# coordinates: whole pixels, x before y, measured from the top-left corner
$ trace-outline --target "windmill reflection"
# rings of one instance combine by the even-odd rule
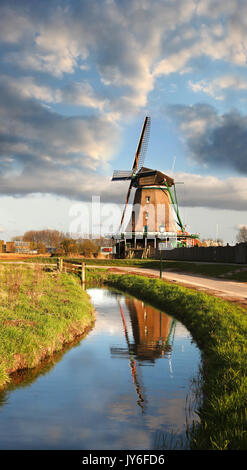
[[[133,380],[138,398],[136,403],[141,407],[143,414],[145,411],[145,407],[147,400],[145,397],[145,388],[142,383],[140,365],[144,365],[144,363],[154,363],[156,359],[163,357],[170,357],[175,331],[175,321],[163,312],[161,312],[149,305],[144,304],[142,301],[134,298],[128,298],[124,301],[127,308],[127,315],[119,301],[118,303],[123,325],[127,348],[111,347],[111,353],[112,357],[124,357],[129,356],[129,363]],[[128,315],[131,325],[132,341],[130,338],[130,333],[127,326],[127,317]]]

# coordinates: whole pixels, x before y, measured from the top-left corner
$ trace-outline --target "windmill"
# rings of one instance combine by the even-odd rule
[[[167,242],[173,239],[183,241],[192,236],[186,232],[179,213],[175,183],[173,178],[160,171],[144,167],[144,163],[150,134],[150,129],[151,121],[150,117],[146,116],[135,155],[131,170],[127,171],[116,170],[113,174],[112,181],[130,181],[127,193],[119,229],[120,239],[124,240],[124,249],[119,249],[119,257],[126,256],[127,251],[133,255],[133,250],[139,249],[142,250],[148,246],[156,249],[157,241],[164,240]],[[124,232],[124,238],[121,234],[123,227],[126,211],[130,197],[132,188],[136,189],[133,204],[131,218]],[[119,247],[122,245],[119,240]]]
[[[137,404],[141,409],[143,414],[145,413],[148,400],[147,399],[145,387],[142,378],[142,369],[141,365],[148,364],[154,364],[157,359],[166,357],[170,362],[170,353],[172,348],[175,330],[175,321],[171,319],[168,315],[163,312],[158,312],[154,307],[145,304],[140,300],[132,298],[126,298],[125,302],[131,326],[131,334],[129,334],[125,312],[119,300],[118,304],[122,320],[123,328],[126,341],[126,347],[112,347],[110,348],[112,358],[117,357],[129,358],[129,364],[131,371],[132,378],[135,388],[137,396]]]

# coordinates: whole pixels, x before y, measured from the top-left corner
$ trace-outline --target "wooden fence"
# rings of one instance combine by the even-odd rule
[[[57,263],[57,270],[61,272],[66,272],[75,274],[79,276],[81,283],[82,287],[86,286],[85,285],[85,268],[86,264],[85,262],[79,263],[72,263],[68,261],[63,260],[62,258],[58,258]]]
[[[201,261],[222,263],[226,263],[247,264],[247,243],[243,243],[233,246],[211,247],[202,247],[180,248],[175,248],[171,250],[163,250],[161,254],[162,258],[170,260],[191,261]],[[158,249],[156,255],[157,259],[160,254]]]

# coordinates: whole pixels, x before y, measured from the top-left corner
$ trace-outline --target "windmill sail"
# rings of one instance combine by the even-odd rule
[[[133,172],[133,171],[115,170],[113,173],[112,181],[123,180],[130,180],[132,178]]]
[[[146,116],[143,126],[137,149],[132,167],[132,171],[114,171],[112,180],[131,180],[126,197],[126,199],[120,225],[119,230],[121,229],[124,219],[125,214],[131,191],[133,183],[133,176],[142,168],[145,158],[148,143],[150,132],[150,125],[151,121],[150,117]]]
[[[143,166],[146,154],[147,147],[149,139],[150,133],[151,118],[147,116],[145,119],[137,149],[135,156],[134,162],[133,163],[132,170],[138,170]]]

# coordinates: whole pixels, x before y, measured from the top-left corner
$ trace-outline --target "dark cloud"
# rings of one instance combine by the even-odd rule
[[[173,106],[169,108],[169,115],[175,119],[179,126],[181,134],[185,137],[190,156],[199,164],[205,164],[210,167],[228,168],[236,171],[241,174],[247,174],[247,116],[242,114],[235,109],[225,114],[221,115],[211,106],[202,104],[198,104],[193,106]]]

